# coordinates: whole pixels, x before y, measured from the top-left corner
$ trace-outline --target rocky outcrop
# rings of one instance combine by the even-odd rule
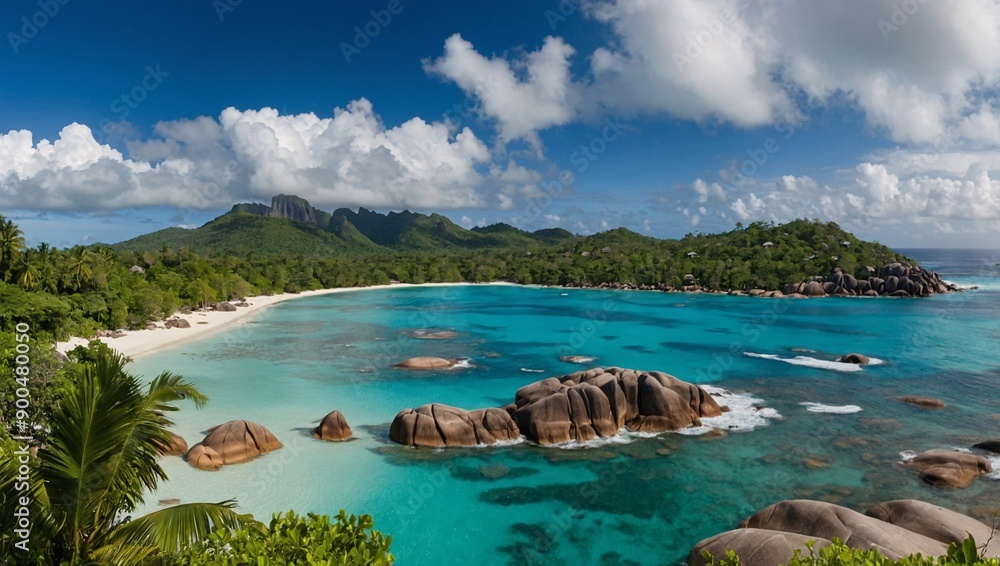
[[[963,541],[967,536],[966,532],[973,534],[980,543],[989,539],[990,527],[963,515],[926,503],[910,500],[893,501],[875,505],[864,514],[826,502],[806,500],[793,500],[777,503],[744,520],[737,529],[702,541],[695,546],[688,558],[688,564],[701,566],[706,563],[700,552],[708,550],[717,560],[725,556],[725,550],[732,549],[741,559],[741,563],[756,566],[777,566],[788,562],[796,549],[809,540],[817,540],[817,547],[827,546],[833,538],[840,538],[848,547],[864,550],[874,549],[893,560],[916,553],[932,557],[946,554],[949,544]],[[996,551],[991,545],[987,552],[995,555]]]
[[[424,356],[411,358],[398,363],[395,367],[405,369],[447,369],[453,367],[458,361],[454,359],[448,359],[433,357],[428,357]]]
[[[170,431],[171,441],[166,445],[157,444],[157,452],[162,456],[178,456],[183,454],[188,451],[188,446],[184,438]]]
[[[622,427],[641,432],[660,432],[701,425],[700,418],[719,416],[723,412],[713,398],[701,388],[661,372],[641,372],[614,367],[605,369],[599,368],[535,382],[518,390],[515,399],[515,420],[525,436],[541,444],[551,444],[569,441],[585,442],[595,438],[614,436]]]
[[[927,451],[915,457],[909,464],[920,473],[922,479],[932,485],[950,488],[965,488],[969,486],[980,476],[992,472],[991,462],[984,457],[969,453],[950,450],[936,449]]]
[[[843,356],[839,360],[839,362],[844,363],[849,363],[861,365],[868,365],[871,361],[869,357],[859,354],[855,353],[851,353]]]
[[[518,439],[520,435],[518,428],[508,412],[502,409],[494,408],[469,411],[441,404],[428,404],[415,409],[406,409],[397,414],[390,427],[389,435],[391,440],[402,445],[432,447],[490,445],[498,441]]]
[[[214,310],[222,312],[232,312],[236,310],[236,307],[232,304],[228,302],[220,302],[213,305]]]
[[[884,296],[907,297],[926,297],[934,294],[958,291],[958,287],[943,281],[938,274],[914,265],[897,262],[883,265],[876,276],[871,276],[866,279],[859,279],[850,274],[844,273],[838,266],[830,276],[814,278],[806,282],[787,284],[782,290],[785,295],[798,294],[811,297],[834,296]]]
[[[807,542],[814,541],[816,550],[830,545],[832,541],[817,537],[763,529],[744,528],[721,533],[698,543],[689,554],[687,563],[691,566],[704,566],[708,563],[701,554],[707,551],[717,562],[725,557],[728,550],[733,550],[740,558],[740,564],[756,566],[766,566],[786,564],[798,549],[804,555],[808,555]]]
[[[343,414],[339,410],[334,410],[326,415],[312,433],[314,437],[324,440],[333,441],[341,441],[350,439],[352,435],[352,431]]]
[[[945,408],[946,404],[938,399],[925,396],[909,395],[898,398],[899,400],[908,404],[925,409],[936,409]]]
[[[261,425],[250,421],[236,420],[227,422],[209,429],[208,434],[203,441],[195,445],[187,452],[186,459],[190,464],[201,470],[216,470],[225,465],[245,462],[268,452],[282,448],[282,444],[275,438],[271,432]]]
[[[280,218],[286,218],[301,222],[315,225],[319,224],[317,217],[317,210],[313,207],[304,199],[294,196],[278,195],[273,197],[271,207],[266,211],[266,216]]]
[[[500,439],[516,438],[519,433],[542,445],[574,441],[582,442],[613,436],[624,427],[634,431],[655,433],[701,425],[701,418],[720,416],[723,410],[708,393],[699,387],[661,372],[644,372],[612,367],[607,369],[597,368],[536,382],[517,390],[514,403],[503,409],[487,409],[470,412],[438,404],[421,406],[418,410],[407,409],[397,415],[390,428],[390,438],[399,443],[418,446],[468,446],[476,444],[491,444],[490,436]]]
[[[992,528],[970,517],[932,504],[917,500],[897,500],[878,504],[867,510],[866,515],[887,522],[946,544],[960,544],[971,534],[980,545],[990,542],[986,549],[986,556],[1000,556],[1000,540],[997,540]]]

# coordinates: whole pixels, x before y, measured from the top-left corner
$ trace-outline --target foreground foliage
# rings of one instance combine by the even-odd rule
[[[235,513],[233,501],[176,505],[129,521],[129,516],[143,501],[143,494],[167,478],[157,461],[159,446],[169,445],[171,420],[165,415],[177,410],[174,402],[188,398],[201,407],[207,399],[179,376],[165,372],[153,379],[145,392],[137,378],[124,370],[128,359],[105,348],[94,353],[93,360],[83,364],[75,380],[55,404],[47,418],[52,427],[46,442],[32,458],[22,454],[32,444],[4,439],[0,451],[0,548],[4,556],[39,564],[140,564],[173,552],[207,536],[215,528],[249,528],[256,523],[251,516]],[[30,556],[17,547],[15,516],[23,508],[30,512]]]
[[[1000,559],[981,556],[974,538],[971,534],[961,545],[952,543],[945,556],[935,557],[925,557],[919,554],[904,557],[898,560],[889,559],[876,550],[862,550],[848,547],[839,538],[835,538],[830,546],[816,550],[813,543],[808,543],[809,555],[804,557],[798,549],[786,566],[1000,566]],[[738,566],[742,563],[732,550],[717,564],[711,554],[706,551],[702,554],[711,566]]]
[[[235,531],[220,529],[213,532],[202,542],[180,552],[174,564],[188,566],[233,566],[247,564],[267,565],[352,566],[388,566],[395,561],[389,550],[392,538],[372,529],[374,522],[370,515],[348,516],[342,509],[332,523],[329,516],[310,513],[303,518],[292,511],[275,515],[266,530],[246,528]]]

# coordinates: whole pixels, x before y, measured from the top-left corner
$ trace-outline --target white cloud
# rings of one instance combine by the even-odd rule
[[[170,206],[194,209],[229,206],[238,199],[267,199],[278,192],[297,194],[320,206],[364,206],[380,208],[471,208],[492,206],[495,198],[512,207],[511,195],[520,194],[539,181],[541,175],[511,161],[504,169],[492,164],[489,149],[467,128],[458,131],[447,123],[411,119],[395,127],[384,126],[368,101],[362,98],[334,111],[333,118],[321,118],[314,114],[282,115],[270,108],[243,111],[228,107],[217,119],[207,117],[158,123],[152,139],[129,143],[129,156],[96,141],[89,127],[75,123],[64,128],[55,142],[44,140],[34,143],[31,131],[15,131],[0,135],[0,207],[42,210],[100,210],[125,207]]]
[[[470,42],[455,34],[446,40],[444,56],[423,62],[425,70],[453,81],[465,92],[479,101],[479,112],[496,121],[500,139],[503,143],[523,139],[540,149],[537,131],[553,126],[567,123],[574,117],[577,93],[570,77],[570,59],[576,51],[559,37],[547,37],[539,50],[527,53],[510,61],[502,57],[487,58],[476,51]]]
[[[675,0],[595,0],[584,4],[584,13],[607,26],[611,38],[588,56],[589,70],[574,79],[568,68],[574,49],[559,38],[546,38],[540,50],[516,57],[483,56],[457,34],[447,41],[444,55],[424,67],[449,79],[479,101],[481,112],[497,121],[502,142],[525,138],[537,145],[537,131],[581,117],[603,113],[631,116],[667,116],[701,122],[722,122],[744,127],[802,121],[814,110],[847,104],[861,112],[874,132],[901,143],[952,147],[961,143],[1000,144],[1000,108],[996,105],[1000,71],[1000,0],[848,0],[816,3],[799,0]]]

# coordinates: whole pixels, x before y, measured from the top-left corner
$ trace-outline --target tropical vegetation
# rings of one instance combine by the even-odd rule
[[[857,549],[848,547],[841,539],[835,538],[829,546],[816,550],[814,542],[807,543],[808,556],[797,549],[786,566],[1000,566],[1000,559],[984,557],[973,536],[969,535],[961,544],[951,543],[946,556],[934,557],[926,557],[919,554],[903,557],[897,560],[890,559],[875,549]],[[741,560],[731,549],[718,563],[707,550],[702,556],[710,566],[740,566]]]
[[[0,216],[0,329],[16,320],[28,322],[34,330],[56,337],[90,336],[100,329],[140,328],[184,308],[200,308],[253,295],[401,282],[405,283],[506,281],[521,284],[580,286],[615,285],[677,289],[693,280],[704,289],[723,290],[756,288],[773,289],[817,275],[828,275],[836,266],[865,280],[871,267],[906,258],[879,244],[861,241],[835,224],[803,219],[780,225],[758,222],[719,235],[690,234],[678,240],[660,240],[620,228],[585,237],[555,229],[528,233],[503,224],[466,230],[440,216],[405,213],[382,215],[362,209],[359,213],[336,212],[328,222],[339,220],[338,234],[354,234],[346,240],[333,238],[331,231],[308,222],[249,213],[241,207],[195,230],[172,228],[112,246],[96,245],[57,249],[44,243],[28,248],[18,227]]]

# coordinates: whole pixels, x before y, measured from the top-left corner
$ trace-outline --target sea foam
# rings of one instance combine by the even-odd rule
[[[789,364],[836,371],[847,372],[857,372],[862,370],[862,366],[858,364],[847,363],[835,361],[819,359],[807,356],[797,356],[793,358],[782,358],[776,355],[747,352],[743,354],[747,356],[784,362]],[[882,360],[874,359],[878,361],[872,365],[877,365],[884,362]]]
[[[799,405],[806,407],[807,411],[816,413],[837,414],[852,414],[860,412],[863,410],[860,406],[854,405],[835,406],[812,402],[803,402]]]
[[[717,417],[701,418],[702,426],[685,428],[674,432],[684,435],[700,435],[708,433],[715,429],[719,429],[733,432],[750,431],[760,427],[767,426],[771,420],[782,419],[780,413],[775,409],[762,406],[763,400],[748,394],[734,393],[721,388],[709,385],[700,385],[700,387],[713,396],[720,406],[726,407],[730,410]]]

